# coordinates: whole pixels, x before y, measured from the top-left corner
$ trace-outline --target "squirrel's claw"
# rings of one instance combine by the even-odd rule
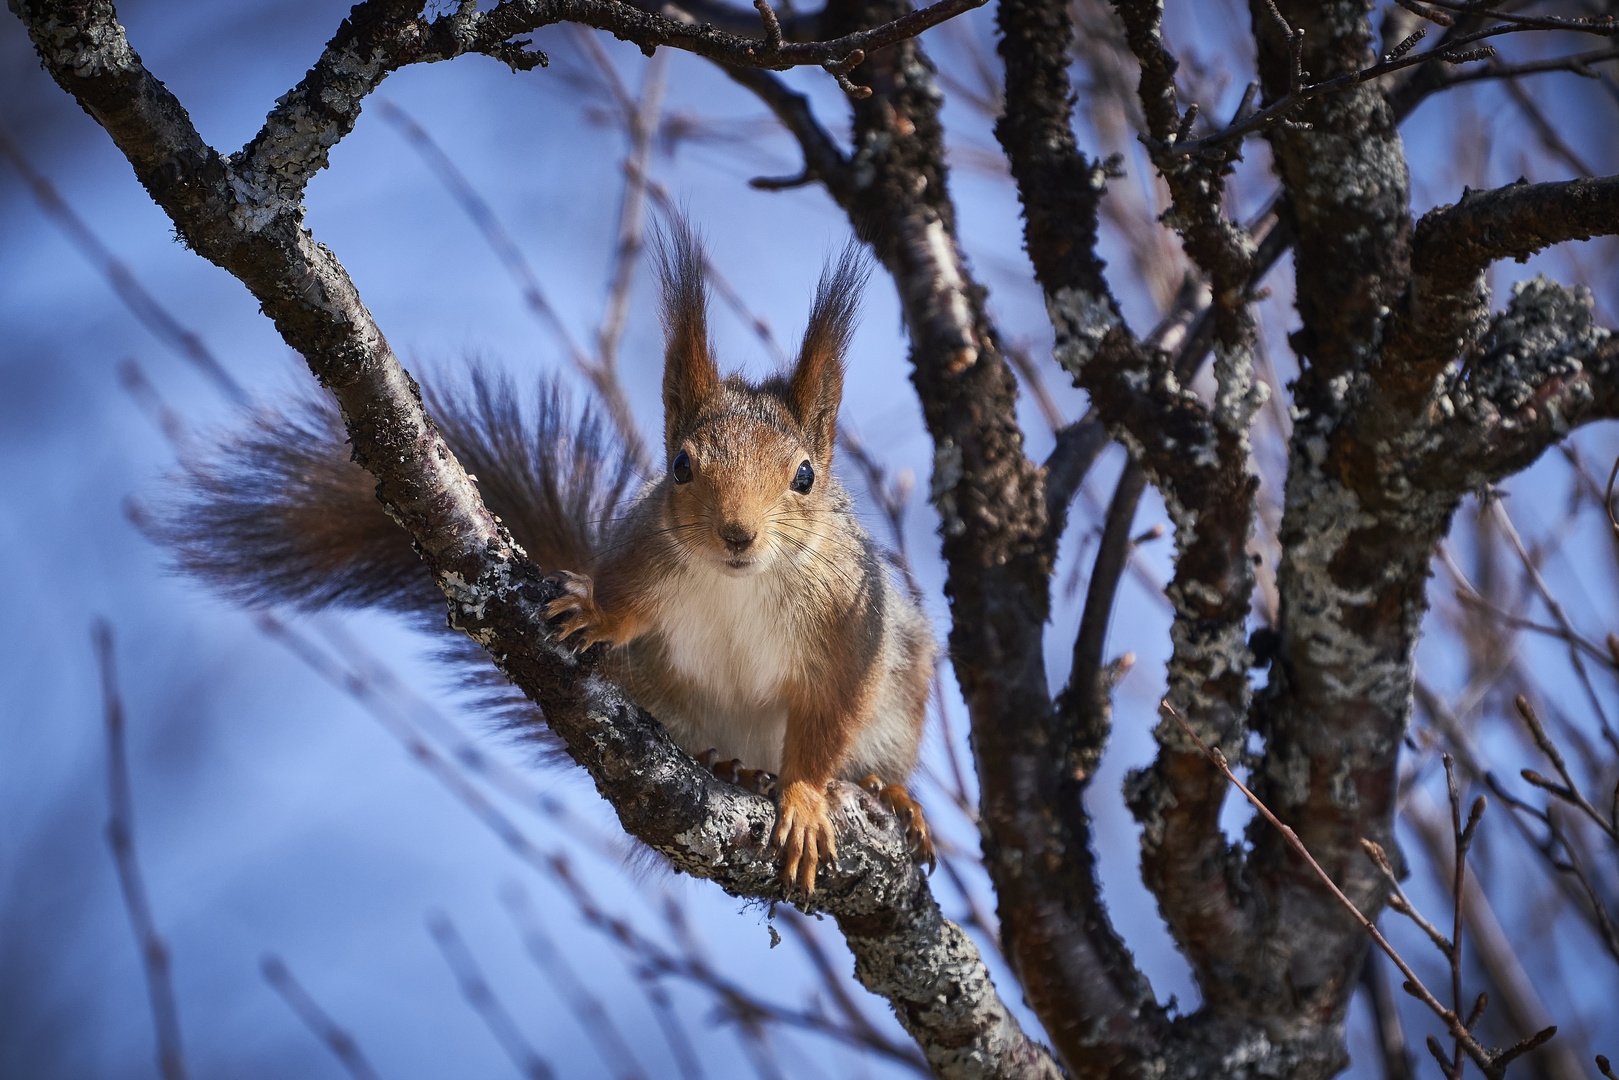
[[[547,575],[546,580],[561,586],[564,591],[563,595],[546,606],[546,616],[553,622],[559,639],[569,643],[576,652],[581,652],[600,641],[612,640],[602,628],[606,617],[594,600],[593,581],[589,576],[567,571],[557,571]]]
[[[794,780],[783,787],[778,798],[778,818],[773,840],[780,850],[783,880],[790,886],[796,884],[806,893],[813,894],[817,868],[822,860],[835,860],[837,856],[834,833],[825,792],[812,783]]]
[[[861,786],[882,801],[904,826],[908,848],[913,861],[919,865],[926,864],[930,874],[936,866],[937,858],[922,809],[902,784],[884,785],[876,774],[870,774],[861,780]]]

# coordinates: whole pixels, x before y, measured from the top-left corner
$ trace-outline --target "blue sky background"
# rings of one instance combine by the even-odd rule
[[[140,853],[157,921],[169,944],[192,1075],[340,1077],[341,1070],[259,976],[260,956],[275,951],[389,1080],[516,1073],[462,997],[424,925],[430,910],[448,913],[528,1037],[564,1076],[610,1075],[552,986],[527,958],[498,894],[513,881],[529,892],[567,956],[610,1007],[650,1075],[671,1075],[669,1051],[623,958],[549,876],[529,870],[357,703],[256,627],[251,617],[171,574],[126,516],[127,503],[160,497],[174,451],[117,377],[131,359],[190,426],[206,429],[234,415],[216,387],[141,325],[8,168],[0,168],[0,545],[7,553],[9,618],[0,621],[0,1056],[5,1078],[153,1076],[151,1028],[143,978],[105,842],[105,745],[89,625],[102,616],[114,626],[126,705]],[[571,73],[583,65],[569,36],[555,29],[535,35],[555,66],[522,76],[482,57],[403,70],[379,91],[426,127],[498,214],[578,340],[588,340],[601,313],[622,179],[623,135],[595,121]],[[409,368],[450,370],[471,354],[524,377],[567,364],[485,242],[401,134],[370,107],[308,190],[309,228],[338,255]],[[262,402],[309,378],[240,284],[183,248],[102,131],[44,76],[18,23],[0,16],[0,118],[31,160],[149,292]],[[753,100],[705,63],[677,53],[670,66],[668,106],[718,135],[654,157],[653,170],[708,237],[713,259],[783,342],[797,336],[823,257],[846,240],[846,220],[819,188],[757,193],[747,178],[796,172],[797,152]],[[771,1001],[801,1005],[819,984],[792,935],[772,950],[764,912],[653,867],[626,868],[612,819],[579,773],[534,767],[531,754],[461,708],[423,657],[425,639],[365,615],[292,620],[317,641],[338,626],[486,751],[513,765],[583,824],[570,828],[491,795],[542,849],[563,850],[602,903],[666,942],[665,896],[686,909],[714,965]],[[346,4],[170,1],[119,6],[132,43],[218,149],[238,148],[316,57]],[[1166,541],[1145,546],[1120,596],[1109,652],[1136,651],[1140,663],[1120,687],[1117,729],[1092,795],[1109,909],[1160,996],[1193,1008],[1197,994],[1137,875],[1136,831],[1117,793],[1125,768],[1146,763],[1168,642],[1166,609],[1151,582],[1169,579]],[[994,151],[988,118],[948,96],[962,239],[1008,339],[1028,341],[1067,417],[1084,407],[1049,361],[1050,332],[1021,248],[1015,194],[1001,175],[971,167],[974,149]],[[842,419],[893,469],[910,468],[925,493],[931,453],[904,365],[906,346],[890,282],[877,278],[854,347]],[[1505,150],[1471,163],[1452,146],[1460,125],[1522,141],[1500,101],[1481,90],[1461,112],[1428,105],[1407,127],[1419,211],[1473,186],[1568,175]],[[1594,515],[1560,526],[1568,469],[1550,460],[1512,486],[1511,510],[1527,534],[1571,527],[1570,555],[1547,566],[1581,626],[1598,639],[1614,622],[1613,554]],[[622,352],[625,384],[646,428],[657,429],[660,350],[652,288],[642,267]],[[710,994],[669,984],[713,1078],[750,1074],[733,1025],[718,1022]],[[1602,174],[1614,171],[1613,108],[1596,89],[1541,82],[1563,115],[1592,118],[1569,133]],[[793,1076],[900,1075],[811,1036],[771,1036]],[[1571,1007],[1617,987],[1579,933],[1542,930],[1578,983],[1544,992]],[[914,498],[905,526],[939,636],[946,626],[932,510]],[[757,375],[772,364],[751,330],[718,303],[714,323],[722,358]],[[1172,6],[1171,21],[1212,55],[1234,27],[1226,7]],[[1113,449],[1086,488],[1057,581],[1074,581],[1075,552],[1119,466]],[[1573,713],[1582,706],[1559,649],[1526,640],[1523,655]],[[1610,245],[1577,252],[1608,326],[1619,306]],[[1265,313],[1281,378],[1292,370],[1282,334],[1296,326],[1284,263]],[[1150,323],[1150,298],[1126,270],[1126,236],[1109,236],[1117,290],[1138,327]],[[1054,616],[1047,665],[1060,686],[1080,609],[1071,593]],[[1437,637],[1422,648],[1423,669],[1449,689],[1467,681],[1459,650]],[[829,78],[788,74],[840,134],[846,113]],[[918,790],[955,843],[976,850],[972,829],[924,782]],[[990,12],[978,11],[965,27],[930,32],[929,47],[948,58],[964,33],[990,42]],[[1262,147],[1252,143],[1237,208],[1251,208],[1268,187]],[[1486,856],[1507,882],[1525,856],[1502,822]],[[1619,1052],[1619,1026],[1587,1009],[1579,1043]],[[1561,252],[1496,274],[1501,285],[1541,269],[1569,281],[1577,273]],[[1610,463],[1619,441],[1606,427],[1580,437],[1595,471]],[[1380,1076],[1356,1004],[1354,1076]],[[1052,442],[1037,409],[1024,401],[1030,453],[1042,458]],[[636,49],[604,42],[633,88],[644,64]],[[814,928],[841,970],[852,965],[828,923]],[[1503,921],[1540,892],[1503,890]],[[872,1019],[902,1038],[881,1002],[865,997]],[[964,910],[960,894],[938,882],[947,914]],[[1138,528],[1165,517],[1149,493]],[[1441,904],[1432,884],[1414,879],[1413,896]],[[935,733],[925,756],[941,772],[945,759]],[[1224,115],[1242,91],[1235,83],[1221,90]],[[965,714],[951,690],[957,734]],[[981,877],[969,886],[993,906]]]

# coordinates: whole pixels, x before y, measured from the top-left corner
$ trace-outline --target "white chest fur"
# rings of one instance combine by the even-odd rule
[[[713,566],[689,566],[665,592],[655,617],[669,660],[682,678],[699,687],[725,711],[775,710],[780,707],[784,684],[791,673],[798,652],[789,616],[790,606],[782,602],[777,582],[769,571],[741,576],[728,574]]]

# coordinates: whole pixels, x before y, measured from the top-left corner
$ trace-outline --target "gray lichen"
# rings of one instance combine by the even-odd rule
[[[1122,324],[1108,297],[1077,288],[1067,287],[1046,295],[1046,308],[1056,335],[1054,358],[1078,383],[1082,380],[1085,366],[1094,356],[1109,332]]]

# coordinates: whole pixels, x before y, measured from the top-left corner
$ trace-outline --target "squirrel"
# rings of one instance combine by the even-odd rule
[[[542,391],[535,415],[525,415],[509,386],[474,372],[471,398],[427,385],[424,397],[447,442],[478,484],[486,504],[564,592],[547,610],[558,636],[578,650],[605,645],[604,670],[667,728],[677,745],[722,777],[776,798],[774,837],[784,881],[812,894],[818,864],[837,857],[828,788],[836,779],[859,783],[900,816],[913,859],[933,865],[934,853],[924,817],[904,785],[917,760],[937,649],[930,625],[915,600],[895,584],[831,468],[846,356],[866,271],[852,246],[822,273],[796,364],[758,384],[720,375],[709,338],[702,251],[690,229],[678,223],[658,246],[663,291],[665,473],[635,489],[635,471],[622,444],[589,411],[572,427],[559,390]],[[372,606],[442,620],[444,601],[402,529],[389,518],[367,473],[351,461],[337,410],[324,398],[299,410],[263,411],[190,464],[179,497],[155,528],[182,568],[247,603],[289,602],[305,608]],[[450,651],[468,661],[482,650],[463,640]]]

